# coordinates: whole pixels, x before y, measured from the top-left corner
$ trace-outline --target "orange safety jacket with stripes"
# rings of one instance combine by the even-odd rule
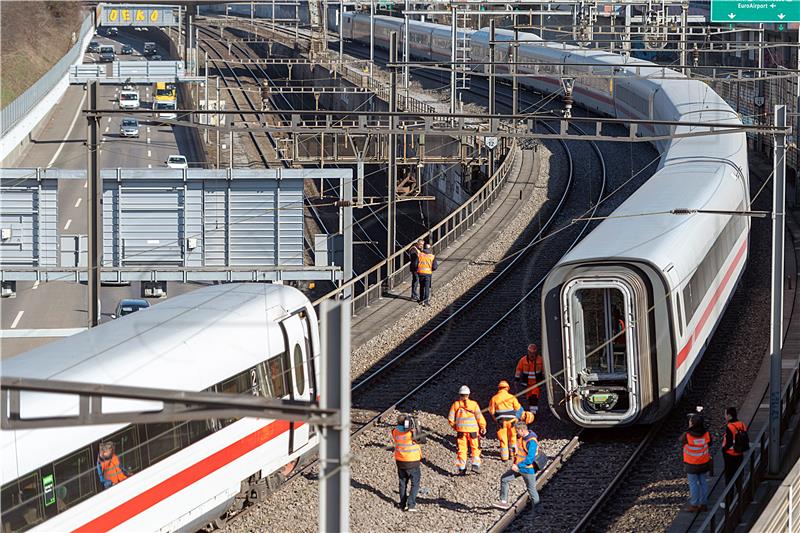
[[[431,275],[433,271],[435,258],[435,254],[430,254],[420,251],[417,254],[418,262],[417,273],[425,275]]]
[[[543,379],[544,368],[542,356],[537,354],[532,362],[529,360],[526,353],[518,362],[515,373],[515,380],[523,382],[526,388],[535,385],[538,381]],[[529,396],[534,395],[536,389],[532,389],[526,394]]]
[[[395,447],[394,456],[395,460],[401,462],[417,462],[421,461],[421,446],[413,440],[412,430],[405,430],[402,426],[398,426],[392,429],[392,435]]]
[[[727,431],[723,439],[723,444],[722,448],[725,453],[732,456],[742,456],[744,452],[737,452],[734,448],[734,441],[737,433],[747,431],[745,424],[739,420],[727,424]],[[731,436],[731,442],[728,442],[728,432]]]
[[[498,423],[506,421],[515,421],[517,417],[516,413],[521,407],[520,403],[514,395],[510,394],[507,389],[501,389],[491,398],[488,409]]]
[[[98,474],[102,483],[107,486],[109,481],[112,486],[123,480],[127,479],[127,475],[121,469],[119,460],[117,455],[113,454],[110,458],[104,459],[98,458],[97,467]]]
[[[448,417],[448,421],[452,428],[459,433],[475,433],[486,430],[486,421],[477,402],[470,399],[463,401],[460,399],[453,403],[450,409]]]
[[[685,435],[685,442],[683,446],[683,462],[689,465],[702,465],[711,461],[711,456],[709,451],[709,447],[711,440],[709,433],[705,432],[702,436],[697,436],[687,432]]]

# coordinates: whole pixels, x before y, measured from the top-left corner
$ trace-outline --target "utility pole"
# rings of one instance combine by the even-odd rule
[[[370,62],[369,69],[370,79],[373,79],[374,51],[374,26],[375,4],[375,0],[370,0]]]
[[[405,0],[404,15],[404,47],[403,56],[405,64],[403,69],[404,85],[405,103],[404,110],[407,111],[408,104],[410,93],[410,72],[408,63],[409,61],[409,17],[408,13],[409,9],[409,0]]]
[[[493,16],[490,20],[489,49],[489,94],[488,98],[489,116],[494,117],[496,108],[495,101],[495,46],[496,31],[495,28],[495,19]],[[493,148],[488,151],[488,177],[491,178],[494,174],[495,161]],[[495,136],[497,126],[495,118],[490,118],[490,135]]]
[[[320,407],[325,408],[332,408],[339,411],[341,421],[338,425],[321,427],[320,451],[319,500],[320,507],[319,532],[349,532],[350,468],[350,411],[351,401],[350,376],[350,299],[334,302],[327,300],[320,304],[321,329],[320,334],[322,345]]]
[[[512,65],[512,113],[515,117],[518,113],[519,105],[519,91],[517,73],[517,64],[519,53],[519,31],[515,22],[514,27],[514,43],[511,49],[513,56],[511,61]]]
[[[689,73],[687,66],[687,29],[688,21],[687,17],[688,13],[688,1],[683,0],[681,4],[681,27],[680,44],[680,62],[682,66],[682,70],[685,75]]]
[[[339,48],[339,59],[340,67],[338,67],[343,69],[343,50],[343,44],[344,40],[342,32],[345,6],[342,0],[339,4],[338,19],[338,26]]]
[[[387,260],[394,254],[395,237],[396,233],[395,221],[397,179],[396,174],[396,136],[393,132],[388,135],[388,145],[387,200]],[[396,122],[397,102],[397,69],[395,65],[389,69],[390,75],[390,93],[389,110],[391,114],[389,118],[389,125],[390,131],[394,131]],[[397,63],[397,32],[391,32],[390,39],[389,59],[392,64]],[[393,279],[391,275],[394,269],[394,260],[390,260],[387,264],[387,289],[391,289],[393,285]]]
[[[216,168],[219,169],[220,167],[221,157],[220,150],[221,152],[220,133],[220,114],[216,112],[216,121],[215,125],[216,137]],[[220,78],[218,75],[216,78],[216,110],[219,111],[220,109]]]
[[[770,352],[769,426],[769,473],[775,475],[781,470],[780,457],[781,422],[780,418],[781,398],[782,341],[784,245],[785,177],[786,127],[787,123],[786,106],[780,104],[774,108],[774,127],[782,129],[774,134],[773,171],[772,258]]]
[[[88,96],[86,105],[87,117],[87,201],[88,245],[87,256],[87,290],[88,328],[98,326],[100,311],[100,276],[102,244],[102,231],[100,225],[100,197],[102,193],[102,183],[100,178],[99,159],[99,118],[96,114],[97,106],[97,81],[88,81],[87,86]]]
[[[457,9],[455,6],[451,8],[451,64],[450,97],[450,111],[451,115],[455,114],[457,110],[456,105],[457,92],[456,87],[457,82],[456,71],[456,63],[457,29]]]

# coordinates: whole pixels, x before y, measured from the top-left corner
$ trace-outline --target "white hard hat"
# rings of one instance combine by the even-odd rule
[[[470,390],[468,386],[464,385],[462,385],[458,391],[460,395],[468,395],[470,394]]]

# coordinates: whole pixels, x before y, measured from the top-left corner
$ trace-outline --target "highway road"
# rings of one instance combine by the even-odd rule
[[[16,297],[0,299],[0,358],[7,358],[74,332],[87,325],[87,306],[86,285],[68,282],[26,283],[18,282]],[[28,147],[27,151],[15,164],[19,167],[85,169],[87,162],[86,140],[87,128],[81,112],[85,105],[85,89],[81,86],[71,86],[54,109],[43,119],[45,126]],[[118,133],[122,117],[102,117],[100,133],[102,137],[99,159],[102,168],[164,168],[169,154],[188,154],[190,139],[185,128],[175,128],[142,121],[139,138],[124,138]],[[87,234],[86,183],[80,180],[61,180],[58,190],[59,219],[58,224],[60,236]],[[140,283],[134,283],[129,286],[104,286],[101,291],[102,320],[109,320],[120,298],[141,297]],[[96,40],[103,44],[113,44],[118,54],[121,44],[130,44],[136,50],[132,56],[119,56],[123,59],[142,59],[143,46],[150,32],[121,32],[117,38],[97,35]],[[115,108],[120,86],[101,85],[98,95],[100,108]],[[152,107],[152,86],[137,86],[143,108]],[[186,292],[202,285],[172,283],[168,288],[169,297]],[[85,62],[97,61],[97,54],[86,54]],[[159,53],[168,60],[168,51],[161,49]]]

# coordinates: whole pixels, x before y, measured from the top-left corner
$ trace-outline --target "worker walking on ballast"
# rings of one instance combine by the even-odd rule
[[[524,422],[519,421],[514,425],[518,435],[517,442],[517,450],[513,464],[510,470],[501,475],[500,500],[493,506],[505,510],[510,508],[508,497],[509,483],[519,476],[524,479],[529,496],[533,511],[535,512],[535,506],[541,501],[536,486],[536,474],[538,467],[536,461],[538,450],[538,439],[535,433],[529,430]]]
[[[538,407],[541,394],[541,386],[537,385],[544,381],[544,368],[542,356],[538,352],[537,344],[529,344],[527,353],[518,361],[515,372],[515,385],[518,391],[527,389],[526,394],[529,411],[534,414],[538,414]]]
[[[465,475],[467,471],[467,459],[468,451],[471,451],[472,472],[479,473],[481,462],[480,439],[486,432],[486,421],[477,402],[469,399],[470,391],[469,386],[463,385],[459,390],[459,399],[452,404],[448,417],[449,424],[457,433],[457,451],[456,462],[459,474]]]
[[[399,504],[400,509],[411,512],[416,511],[416,499],[419,489],[421,475],[420,466],[422,456],[420,444],[424,444],[425,436],[419,434],[419,428],[415,419],[409,415],[401,414],[397,420],[397,426],[393,428],[391,432],[394,445],[394,452],[398,473],[400,500]]]
[[[488,410],[497,425],[497,435],[500,445],[500,453],[502,461],[507,461],[516,454],[516,432],[513,425],[518,421],[517,413],[523,409],[516,397],[509,392],[510,387],[507,381],[503,380],[498,383],[498,392],[490,399]]]

